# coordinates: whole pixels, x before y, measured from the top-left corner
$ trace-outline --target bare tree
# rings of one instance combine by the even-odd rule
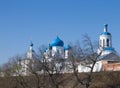
[[[19,56],[13,57],[11,61],[3,66],[4,71],[8,77],[14,76],[12,80],[15,86],[12,86],[12,88],[69,88],[78,88],[82,87],[89,88],[91,84],[92,80],[93,72],[94,67],[101,53],[99,54],[96,53],[96,49],[93,43],[90,38],[86,35],[85,35],[83,40],[84,40],[81,46],[79,41],[77,41],[76,45],[72,45],[72,48],[70,58],[69,57],[66,61],[64,58],[56,57],[52,57],[51,55],[52,60],[50,61],[47,60],[44,56],[44,52],[45,46],[41,46],[39,49],[39,51],[36,58],[31,59],[27,58],[24,56]],[[90,69],[89,72],[81,74],[78,71],[78,65],[79,65],[82,64]],[[26,75],[22,74],[25,72],[23,71],[26,71]]]
[[[73,52],[73,54],[70,59],[72,63],[74,74],[75,78],[76,77],[78,84],[79,82],[82,86],[83,84],[83,87],[88,88],[90,87],[92,81],[93,71],[95,65],[98,60],[98,59],[101,54],[102,53],[98,54],[96,52],[96,45],[95,47],[89,36],[88,35],[84,35],[84,37],[83,41],[84,47],[82,48],[79,44],[79,43],[77,44],[75,48],[77,47],[79,51],[78,50],[79,54],[79,60],[77,59],[76,61],[76,55],[75,57]],[[78,67],[76,67],[80,64],[82,64],[83,63],[85,67],[89,68],[89,72],[85,73],[84,72],[84,77],[81,77],[79,72],[78,71]],[[72,51],[74,52],[74,50]]]

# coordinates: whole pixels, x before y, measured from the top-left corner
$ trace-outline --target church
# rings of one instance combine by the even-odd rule
[[[99,47],[98,52],[99,54],[101,50],[102,52],[100,60],[102,64],[102,69],[100,70],[105,71],[120,71],[120,59],[119,55],[113,47],[112,44],[112,37],[111,33],[108,32],[108,25],[106,24],[104,25],[104,29],[103,33],[101,33],[99,40]]]
[[[99,46],[97,54],[99,55],[100,53],[100,57],[97,60],[94,66],[93,72],[108,71],[119,71],[120,69],[120,58],[118,54],[114,48],[113,49],[112,42],[112,35],[113,34],[109,33],[108,29],[108,25],[106,24],[105,23],[103,31],[100,35],[99,40]],[[71,68],[72,64],[69,59],[71,57],[72,51],[72,46],[69,45],[69,44],[66,46],[64,46],[64,44],[63,40],[60,39],[58,35],[54,40],[49,43],[48,47],[45,51],[44,54],[44,58],[47,63],[53,63],[57,58],[57,61],[60,60],[58,61],[60,62],[55,62],[55,65],[58,69],[63,68],[62,73],[63,73],[67,72],[65,73],[73,72],[73,70],[68,69]],[[31,42],[29,50],[27,53],[26,58],[20,62],[21,68],[20,73],[21,71],[21,74],[26,75],[30,72],[27,71],[28,68],[28,65],[34,62],[35,62],[35,58],[37,58],[37,56],[33,48],[33,43]],[[79,72],[88,72],[92,69],[89,68],[89,66],[92,66],[92,64],[87,64],[87,66],[80,63],[84,63],[82,61],[80,62],[76,62],[77,64],[76,68],[78,71]],[[31,64],[32,68],[33,68],[35,64]]]
[[[106,24],[105,23],[104,28],[103,32],[100,34],[99,41],[99,45],[98,52],[97,52],[100,56],[94,66],[93,71],[93,72],[108,71],[120,71],[120,58],[118,54],[114,48],[113,49],[112,42],[112,37],[111,33],[108,32],[108,25]],[[78,67],[78,71],[81,72],[90,72],[91,70],[88,66],[92,66],[92,64],[88,64],[87,66],[83,65],[79,64]]]
[[[65,59],[69,58],[69,57],[71,50],[71,46],[70,45],[64,46],[64,42],[57,36],[49,45],[48,50],[47,48],[44,54],[46,59],[51,60],[54,58],[60,58]]]

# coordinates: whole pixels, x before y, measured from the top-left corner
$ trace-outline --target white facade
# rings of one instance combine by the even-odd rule
[[[69,56],[69,51],[67,49],[65,52],[65,58],[68,58]]]
[[[28,72],[30,61],[29,59],[25,59],[21,61],[21,68],[19,72],[19,74],[26,76],[28,75],[29,71]]]
[[[64,47],[58,46],[53,46],[52,49],[52,57],[55,57],[64,58]]]
[[[93,64],[84,65],[80,64],[78,66],[78,72],[81,72],[79,73],[84,72],[90,72],[91,70],[91,68]],[[98,72],[102,71],[102,63],[103,62],[100,61],[96,62],[92,71],[94,72]]]

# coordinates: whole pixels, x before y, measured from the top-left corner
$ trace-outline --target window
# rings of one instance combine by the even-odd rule
[[[107,39],[107,46],[109,46],[109,39]]]
[[[102,41],[100,39],[100,44],[99,44],[101,48]]]
[[[105,45],[105,40],[103,38],[103,48]]]

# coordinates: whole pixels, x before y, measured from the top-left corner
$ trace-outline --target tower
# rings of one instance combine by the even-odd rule
[[[71,49],[72,47],[68,44],[69,45],[65,46],[64,51],[65,49],[65,57],[66,59],[70,57],[71,53]]]
[[[27,57],[28,59],[32,59],[35,58],[35,51],[33,49],[33,43],[31,42],[29,50],[27,53]]]
[[[112,37],[111,33],[108,32],[108,25],[106,24],[104,25],[104,29],[103,33],[100,34],[99,40],[99,44],[98,55],[101,51],[102,52],[101,56],[109,54],[116,51],[114,49],[112,46]]]

